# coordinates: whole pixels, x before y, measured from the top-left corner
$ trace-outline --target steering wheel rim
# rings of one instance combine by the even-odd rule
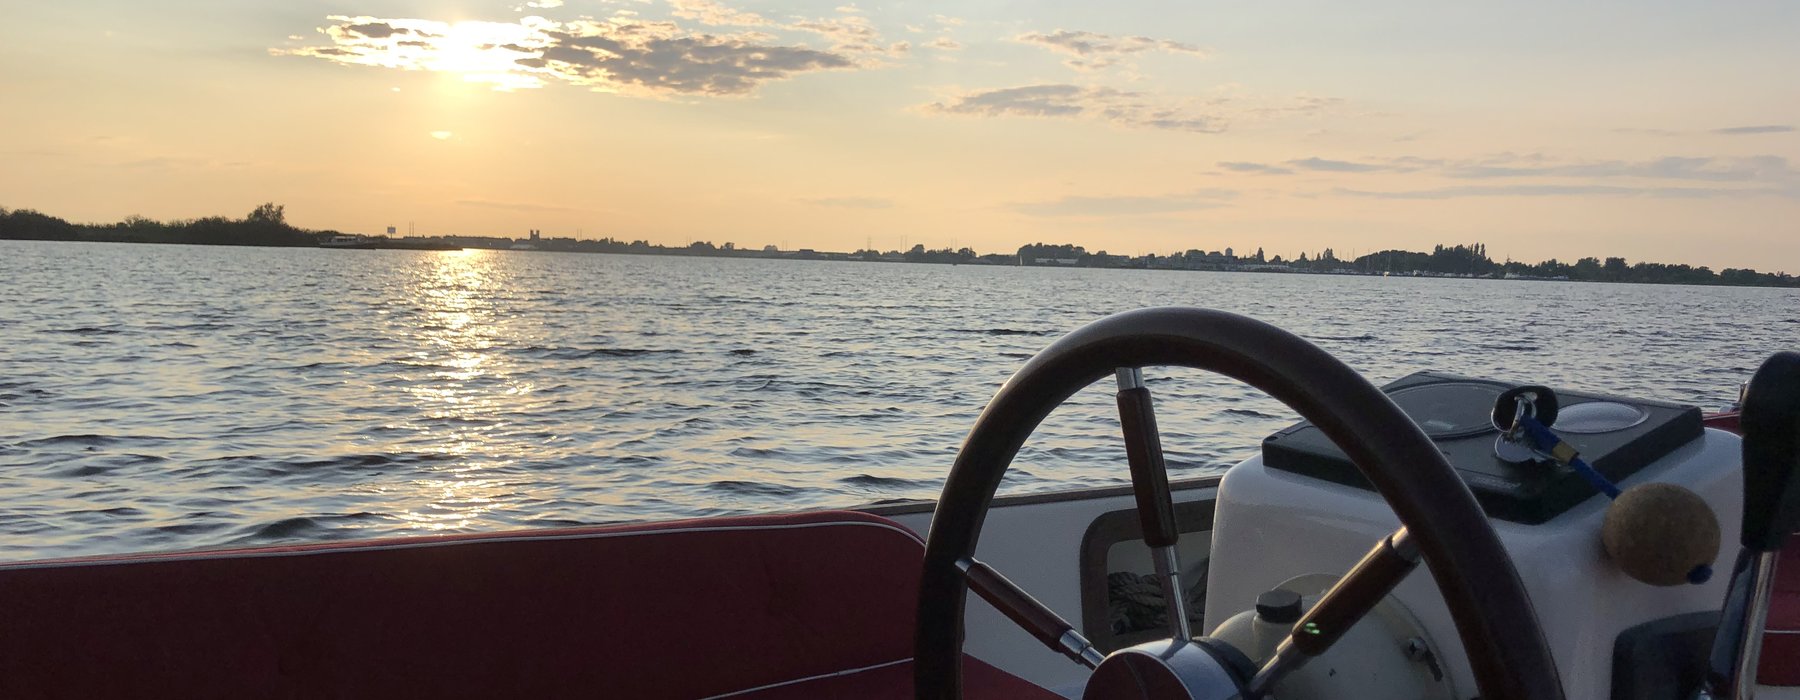
[[[1223,311],[1163,306],[1105,317],[1060,339],[1028,361],[994,396],[964,441],[939,500],[929,531],[919,594],[915,640],[915,689],[918,698],[960,698],[964,606],[968,585],[958,562],[974,556],[984,518],[1007,467],[1042,419],[1076,392],[1122,367],[1181,366],[1230,376],[1275,397],[1317,426],[1349,456],[1416,539],[1454,621],[1469,658],[1481,696],[1493,700],[1561,700],[1564,696],[1556,668],[1531,601],[1510,559],[1471,492],[1426,435],[1388,397],[1353,370],[1310,342],[1266,323]]]

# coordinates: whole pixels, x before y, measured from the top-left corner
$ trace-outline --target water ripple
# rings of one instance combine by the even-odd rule
[[[1264,319],[1312,340],[1380,383],[1424,368],[1716,406],[1771,351],[1793,343],[1794,290],[1617,286],[1549,283],[573,255],[500,252],[330,251],[0,241],[0,416],[0,559],[534,527],[839,506],[933,497],[968,428],[1006,377],[1057,336],[1117,310],[1167,304],[1208,305]],[[1215,472],[1255,452],[1262,437],[1295,419],[1288,409],[1224,377],[1183,369],[1149,370],[1170,469],[1185,476]],[[1038,428],[1002,487],[1012,493],[1127,483],[1111,388],[1105,382],[1079,393]]]

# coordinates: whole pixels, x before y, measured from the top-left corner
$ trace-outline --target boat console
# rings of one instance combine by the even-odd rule
[[[1726,588],[1723,575],[1695,585],[1653,586],[1628,577],[1605,552],[1600,534],[1611,502],[1575,471],[1541,458],[1510,462],[1495,448],[1502,435],[1490,419],[1497,397],[1518,384],[1421,372],[1387,385],[1383,391],[1425,430],[1482,504],[1526,587],[1559,668],[1567,698],[1645,697],[1618,693],[1619,686],[1676,688],[1686,674],[1690,689],[1704,668],[1705,646],[1687,649],[1685,668],[1633,657],[1633,649],[1663,650],[1670,644],[1707,643]],[[1348,459],[1312,423],[1300,423],[1268,437],[1261,455],[1231,468],[1222,482],[1216,508],[1207,620],[1225,620],[1252,606],[1262,594],[1323,574],[1328,582],[1353,565],[1369,545],[1400,526],[1392,510]],[[1697,408],[1559,389],[1563,411],[1554,428],[1590,459],[1595,469],[1624,488],[1652,482],[1678,484],[1698,494],[1720,523],[1736,523],[1741,516],[1742,477],[1739,437],[1722,431],[1702,429]],[[1360,697],[1387,682],[1378,672],[1406,668],[1407,655],[1432,661],[1443,674],[1434,697],[1465,698],[1475,695],[1463,647],[1430,573],[1415,571],[1395,588],[1389,603],[1408,622],[1384,626],[1385,638],[1364,641],[1389,644],[1388,665],[1372,662],[1368,647],[1334,660],[1330,652],[1297,674],[1332,674],[1343,697]],[[1714,571],[1730,571],[1734,552],[1715,547]]]
[[[1090,669],[1081,696],[1208,700],[1401,697],[1458,700],[1475,697],[1515,700],[1749,698],[1756,692],[1759,641],[1769,612],[1777,554],[1800,520],[1800,353],[1777,353],[1748,384],[1741,435],[1704,428],[1699,410],[1669,403],[1423,372],[1378,389],[1340,361],[1295,335],[1231,313],[1170,307],[1116,314],[1069,334],[1031,359],[990,401],[958,453],[931,522],[920,590],[914,676],[919,698],[961,698],[964,596],[972,592],[1045,646]],[[1083,387],[1113,375],[1139,530],[1161,592],[1167,636],[1106,653],[1061,616],[976,555],[976,544],[1003,472],[1044,416]],[[1282,401],[1306,421],[1269,436],[1260,455],[1236,465],[1220,481],[1213,507],[1201,629],[1191,627],[1177,519],[1144,368],[1177,365],[1236,378]]]
[[[1413,419],[1445,454],[1490,517],[1521,524],[1543,524],[1598,495],[1593,485],[1573,470],[1558,467],[1549,460],[1528,455],[1510,461],[1492,417],[1496,401],[1510,389],[1527,383],[1477,379],[1429,371],[1410,375],[1384,386],[1382,391]],[[1560,407],[1553,429],[1573,445],[1597,471],[1613,482],[1626,480],[1703,435],[1700,409],[1653,400],[1616,397],[1558,388],[1554,392]],[[1262,446],[1263,463],[1271,468],[1372,491],[1369,483],[1343,451],[1310,422],[1302,422],[1267,437]]]

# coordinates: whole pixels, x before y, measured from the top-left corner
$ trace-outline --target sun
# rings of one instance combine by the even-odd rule
[[[496,60],[495,49],[508,40],[489,23],[465,21],[450,25],[443,36],[437,39],[433,69],[466,74],[491,70]]]
[[[538,87],[543,82],[534,76],[520,73],[517,60],[532,53],[521,49],[520,42],[530,40],[530,30],[516,24],[476,21],[461,21],[448,25],[441,35],[431,38],[429,53],[423,65],[429,70],[460,75],[464,81],[491,84],[502,90]]]

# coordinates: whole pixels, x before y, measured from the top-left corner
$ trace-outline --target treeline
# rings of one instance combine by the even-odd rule
[[[1485,244],[1437,245],[1430,253],[1389,249],[1348,260],[1339,258],[1331,247],[1287,261],[1280,255],[1266,256],[1262,248],[1242,257],[1230,249],[1211,251],[1193,249],[1168,255],[1149,254],[1135,257],[1110,255],[1103,251],[1090,253],[1078,245],[1034,243],[1018,249],[1019,264],[1030,265],[1201,270],[1243,270],[1484,278],[1514,278],[1633,283],[1782,287],[1800,287],[1800,278],[1783,273],[1764,273],[1749,269],[1727,268],[1718,272],[1704,266],[1640,262],[1632,263],[1622,257],[1586,257],[1569,264],[1555,259],[1533,264],[1510,260],[1502,262],[1490,258]]]
[[[293,227],[286,222],[284,206],[266,202],[241,219],[214,217],[163,222],[135,216],[113,224],[77,224],[29,209],[13,210],[0,209],[0,239],[223,245],[279,246],[317,246],[322,239],[338,233],[331,231],[314,232]]]
[[[916,245],[904,252],[894,250],[883,252],[873,249],[863,249],[851,254],[848,258],[853,260],[943,264],[970,264],[974,263],[997,264],[1013,262],[1010,256],[991,254],[984,256],[969,247],[953,248],[929,249],[922,245]]]
[[[1020,258],[1028,260],[1036,259],[1059,260],[1078,260],[1088,257],[1088,253],[1084,247],[1071,244],[1056,244],[1032,243],[1020,247],[1017,253]],[[1103,250],[1094,255],[1100,257],[1108,256]]]
[[[557,252],[572,252],[819,259],[951,264],[1034,265],[1201,270],[1246,270],[1503,278],[1508,277],[1605,282],[1782,287],[1800,287],[1800,277],[1731,267],[1715,272],[1710,267],[1628,261],[1622,257],[1586,257],[1569,264],[1553,259],[1533,264],[1492,260],[1484,244],[1438,245],[1429,253],[1399,250],[1380,251],[1348,260],[1340,259],[1332,248],[1291,260],[1265,255],[1262,249],[1240,257],[1230,248],[1212,251],[1193,249],[1168,255],[1129,256],[1089,251],[1080,245],[1037,242],[1023,245],[1013,254],[980,254],[969,247],[930,249],[918,244],[906,251],[860,250],[852,254],[808,250],[784,251],[772,245],[757,249],[700,241],[678,247],[653,244],[645,240],[550,238],[526,240],[500,237],[451,236],[409,240],[440,240],[463,246],[498,248],[520,247]],[[307,231],[286,223],[284,206],[267,202],[240,219],[217,217],[161,222],[135,216],[114,224],[76,224],[28,209],[0,210],[0,239],[310,247],[339,234],[335,231]]]
[[[1599,282],[1747,286],[1800,287],[1800,279],[1787,274],[1763,273],[1750,269],[1727,268],[1717,272],[1705,266],[1640,262],[1634,264],[1622,257],[1584,257],[1570,264],[1554,259],[1533,264],[1516,261],[1499,262],[1489,258],[1485,244],[1436,246],[1431,253],[1391,250],[1368,254],[1349,261],[1338,260],[1329,248],[1310,260],[1303,254],[1289,266],[1318,271],[1350,271],[1371,274],[1424,274],[1477,277],[1516,277]]]

